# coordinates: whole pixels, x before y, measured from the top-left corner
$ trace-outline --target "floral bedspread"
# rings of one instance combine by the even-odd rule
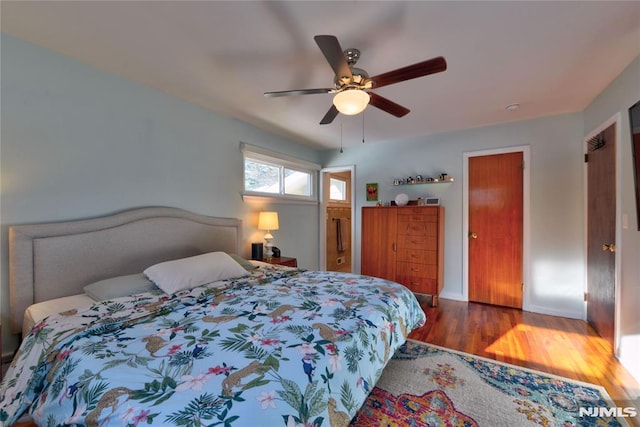
[[[0,393],[0,422],[10,425],[24,413],[29,413],[38,425],[143,425],[148,424],[198,426],[347,426],[380,376],[383,368],[410,331],[425,322],[425,316],[414,296],[404,286],[376,278],[340,273],[261,267],[244,278],[207,285],[172,295],[147,293],[102,302],[93,306],[50,317],[37,324],[23,342],[1,386]]]

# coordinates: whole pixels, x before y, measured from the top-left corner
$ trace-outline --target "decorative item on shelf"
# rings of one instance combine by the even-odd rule
[[[278,216],[277,212],[268,211],[264,211],[259,213],[258,228],[260,230],[267,230],[264,237],[266,244],[265,243],[266,251],[266,257],[269,261],[273,256],[273,243],[272,245],[273,236],[271,233],[272,230],[279,230],[279,225]]]
[[[441,173],[437,178],[429,177],[425,177],[421,175],[416,175],[416,177],[409,176],[408,178],[396,178],[392,181],[394,186],[423,184],[444,183],[449,183],[454,181],[454,178],[449,177],[447,173]]]
[[[408,204],[409,200],[409,199],[408,195],[404,193],[400,193],[395,197],[395,201],[397,206],[404,206]]]

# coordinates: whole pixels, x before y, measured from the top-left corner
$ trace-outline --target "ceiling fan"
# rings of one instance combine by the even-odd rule
[[[307,89],[270,92],[263,93],[265,97],[276,97],[298,95],[335,93],[333,104],[321,121],[320,125],[331,123],[339,113],[354,115],[363,111],[369,104],[397,117],[402,117],[410,112],[410,110],[369,90],[420,77],[445,71],[447,67],[444,57],[437,57],[418,63],[370,77],[365,70],[354,67],[360,56],[360,50],[351,48],[343,51],[336,37],[331,35],[316,35],[314,39],[335,73],[334,88]]]

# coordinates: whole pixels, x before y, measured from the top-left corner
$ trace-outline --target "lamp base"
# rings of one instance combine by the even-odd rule
[[[265,254],[266,260],[271,261],[273,257],[273,249],[272,251],[273,246],[272,242],[272,238],[266,238],[265,236],[266,245],[265,243],[266,252]]]

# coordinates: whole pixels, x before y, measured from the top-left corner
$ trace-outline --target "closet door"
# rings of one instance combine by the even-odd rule
[[[395,280],[396,276],[396,253],[397,245],[396,241],[397,223],[397,208],[393,207],[362,207],[362,222],[361,263],[361,274],[377,277],[389,280]]]
[[[587,237],[588,241],[587,264],[587,319],[601,337],[605,339],[613,350],[615,341],[615,279],[616,275],[615,266],[616,189],[615,180],[615,123],[589,141],[589,147],[587,167],[588,181],[588,228]]]
[[[469,244],[469,301],[519,308],[522,308],[523,278],[523,152],[518,152],[473,157],[469,159],[469,228],[468,232]]]

